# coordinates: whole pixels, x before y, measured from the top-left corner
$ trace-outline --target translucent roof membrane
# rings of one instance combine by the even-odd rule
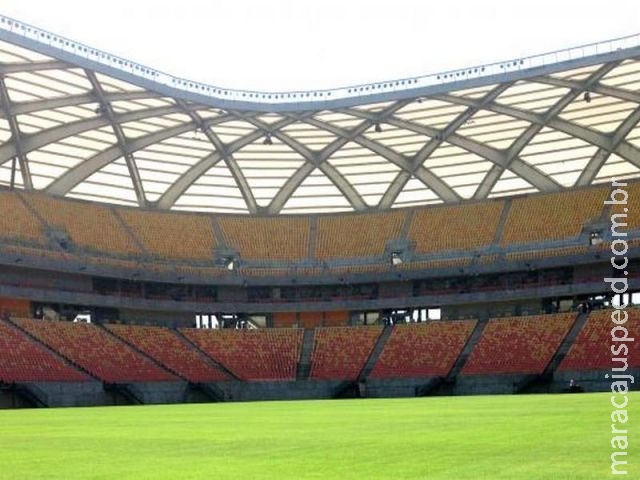
[[[149,208],[233,213],[262,214],[362,211],[464,201],[541,191],[553,191],[640,175],[640,80],[639,41],[622,51],[618,42],[553,57],[542,56],[444,74],[320,92],[261,93],[226,90],[177,79],[36,29],[29,30],[0,17],[0,185],[40,190],[56,195]],[[527,70],[544,65],[547,70]]]

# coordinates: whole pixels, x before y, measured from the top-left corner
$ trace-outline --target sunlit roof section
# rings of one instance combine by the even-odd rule
[[[403,107],[396,112],[394,116],[400,119],[437,129],[444,128],[468,108],[463,105],[452,104],[443,100],[427,99],[420,98]]]
[[[614,154],[609,157],[596,176],[593,183],[600,183],[605,182],[610,183],[613,179],[620,180],[635,178],[640,174],[640,168],[623,159],[617,155]]]
[[[570,80],[580,82],[585,80],[597,70],[601,66],[597,65],[589,65],[589,66],[552,73],[550,76],[566,80]]]
[[[594,93],[590,93],[587,101],[582,96],[582,101],[573,102],[566,107],[559,115],[559,117],[579,125],[606,133],[614,132],[619,126],[632,112],[639,105],[615,97]]]
[[[169,99],[163,98],[131,98],[133,99],[115,100],[110,102],[110,106],[114,113],[119,114],[144,110],[155,108],[170,106],[175,104],[175,102]]]
[[[626,138],[626,142],[627,141],[636,148],[640,149],[640,123],[638,123],[628,134]]]
[[[240,149],[233,155],[233,159],[244,176],[251,192],[258,206],[264,208],[268,207],[276,195],[297,170],[305,164],[305,157],[288,145],[275,138],[271,140],[272,144],[266,150],[263,136],[258,141],[250,144]]]
[[[300,121],[283,127],[280,131],[296,141],[304,145],[313,151],[320,151],[326,147],[337,138],[336,134],[327,131],[323,129],[302,121]]]
[[[559,184],[565,187],[570,187],[574,185],[581,174],[597,151],[597,147],[587,142],[550,128],[545,128],[521,151],[520,158],[528,164],[543,172]]]
[[[339,175],[347,181],[354,189],[357,195],[362,198],[368,207],[375,207],[389,187],[391,183],[401,169],[398,165],[390,162],[383,156],[370,149],[360,146],[354,142],[350,142],[332,156],[328,161],[329,165],[335,168]]]
[[[326,175],[317,168],[309,174],[295,192],[288,200],[284,206],[282,213],[313,213],[332,212],[349,211],[353,210],[347,199]]]
[[[606,75],[604,77],[601,81],[603,85],[615,87],[626,90],[637,92],[640,87],[640,62],[636,59],[628,59],[623,62]]]
[[[489,146],[493,148],[501,150],[509,148],[512,144],[525,130],[531,124],[523,120],[519,120],[509,116],[491,111],[485,110],[480,110],[464,122],[457,130],[457,134],[471,139],[475,141]]]
[[[528,182],[512,171],[506,169],[501,175],[488,196],[489,198],[493,198],[516,195],[536,192],[539,191]]]
[[[484,85],[477,87],[467,89],[459,90],[454,90],[450,92],[451,95],[467,99],[474,99],[476,100],[486,96],[486,95],[497,86],[494,84],[490,84],[488,85]]]
[[[230,144],[235,141],[240,139],[256,131],[256,127],[245,121],[236,119],[232,117],[227,117],[227,121],[221,122],[211,126],[211,129],[222,142],[226,144]],[[262,132],[265,134],[268,132]]]
[[[202,133],[188,132],[151,145],[136,151],[133,155],[139,173],[146,199],[151,202],[155,202],[175,181],[191,167],[196,164],[203,158],[210,154],[212,150],[211,144],[202,137]]]
[[[0,15],[0,185],[89,200],[158,209],[265,215],[374,210],[474,200],[536,192],[553,192],[621,178],[640,177],[640,35],[519,59],[412,78],[308,92],[253,92],[222,88],[178,78],[24,24]]]
[[[86,180],[79,184],[70,191],[67,196],[81,199],[133,206],[138,204],[134,187],[124,158],[120,157],[95,173],[89,176]]]
[[[241,191],[237,186],[232,172],[224,162],[219,162],[213,166],[195,182],[187,188],[174,204],[172,208],[178,210],[231,213],[248,213],[248,209]]]
[[[9,185],[13,184],[17,188],[23,188],[25,187],[20,165],[18,162],[13,159],[0,164],[0,185]]]
[[[11,129],[9,123],[6,119],[0,118],[0,140],[3,144],[7,144],[9,141],[11,137]]]
[[[29,71],[10,73],[6,75],[5,80],[9,95],[13,102],[22,102],[45,99],[51,99],[80,94],[89,91],[91,87],[86,78],[79,74],[77,69],[67,70],[53,70],[47,69],[40,72],[33,72]]]
[[[531,111],[537,113],[544,113],[556,104],[570,89],[566,87],[557,87],[535,82],[521,80],[514,85],[510,87],[497,98],[495,102],[519,109]]]
[[[422,205],[442,203],[442,201],[435,192],[425,186],[426,185],[418,179],[412,176],[406,183],[393,205],[394,208],[410,207]]]

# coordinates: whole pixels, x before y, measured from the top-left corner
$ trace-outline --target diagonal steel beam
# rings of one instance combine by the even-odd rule
[[[449,123],[443,130],[441,134],[428,140],[418,152],[414,156],[412,160],[414,169],[418,169],[424,162],[448,137],[452,133],[467,122],[479,110],[475,107],[469,107]],[[397,175],[385,193],[380,203],[380,208],[390,208],[395,202],[398,196],[411,177],[410,175]],[[506,83],[499,85],[487,93],[480,101],[481,105],[491,102],[511,85]],[[438,182],[447,183],[425,168],[434,178],[430,180],[428,186]]]
[[[14,115],[26,114],[41,111],[72,106],[76,106],[96,102],[95,96],[91,93],[82,93],[84,94],[66,96],[25,102],[13,105],[12,111]],[[160,95],[150,92],[142,90],[143,91],[121,92],[104,92],[104,97],[107,102],[123,101],[145,99],[160,98]],[[4,111],[0,110],[0,119],[5,116]]]
[[[325,162],[318,162],[315,152],[280,130],[272,130],[270,126],[252,115],[245,115],[243,118],[263,131],[267,132],[274,136],[294,151],[303,157],[305,161],[320,169],[334,184],[347,199],[353,208],[358,211],[363,210],[367,208],[366,202],[357,191],[337,169]]]
[[[129,148],[128,141],[120,125],[116,120],[111,104],[106,100],[102,86],[100,85],[94,72],[85,69],[86,75],[93,88],[93,91],[97,98],[99,105],[99,112],[107,118],[117,139],[118,144],[126,163],[127,167],[135,192],[139,207],[147,207],[147,202],[141,177],[134,158]]]
[[[167,190],[160,198],[157,203],[158,208],[169,209],[175,202],[196,180],[219,162],[226,155],[232,154],[247,145],[254,142],[263,136],[263,132],[255,130],[246,135],[235,140],[227,146],[221,151],[216,151],[207,156],[191,167],[178,178]],[[287,117],[272,126],[274,128],[282,128],[298,120]],[[211,124],[214,122],[208,121],[207,124]]]
[[[185,112],[205,135],[214,148],[214,150],[222,153],[221,159],[224,161],[232,175],[236,184],[242,195],[248,210],[252,214],[256,214],[258,210],[258,206],[252,191],[244,174],[235,160],[232,153],[228,153],[223,143],[215,132],[210,128],[205,123],[198,113],[187,108],[186,104],[179,99],[177,102]]]
[[[640,103],[640,94],[635,91],[622,89],[617,87],[608,86],[601,83],[597,83],[589,86],[588,90],[592,93],[594,93],[619,99],[635,103]],[[576,81],[547,76],[530,78],[530,80],[534,82],[551,85],[558,87],[562,87],[580,91],[585,89],[583,82]],[[613,70],[620,62],[612,62],[612,64],[606,64],[611,65]]]
[[[612,151],[625,153],[624,158],[635,158],[634,165],[639,166],[636,162],[640,162],[640,156],[637,149],[631,149],[622,143],[629,132],[637,125],[640,120],[640,106],[638,106],[618,127],[612,134],[611,145],[609,149],[599,148],[589,162],[582,172],[576,183],[577,186],[589,185],[610,156]]]
[[[64,62],[56,60],[48,60],[44,61],[31,61],[27,63],[0,63],[0,76],[15,73],[30,72],[48,70],[66,70],[75,67]]]
[[[582,90],[578,89],[572,89],[564,95],[544,114],[541,122],[537,123],[531,123],[512,144],[507,151],[507,165],[503,168],[493,167],[478,187],[473,199],[482,199],[487,198],[502,174],[520,154],[520,153],[529,143],[544,127],[545,123],[553,119],[578,97]],[[604,65],[588,77],[585,82],[585,86],[591,86],[608,73],[614,67],[611,65]]]
[[[97,154],[74,167],[50,184],[46,191],[49,193],[57,195],[64,195],[74,188],[78,184],[94,173],[115,160],[121,155],[121,149],[119,145],[115,145]],[[179,125],[144,136],[128,142],[128,147],[130,154],[153,144],[194,129],[195,127],[192,121]]]
[[[368,130],[374,123],[369,119],[364,121],[349,130],[346,130],[316,119],[306,114],[303,118],[292,116],[292,117],[333,134],[338,137],[322,149],[315,157],[314,166],[321,167],[338,150],[351,141],[358,142],[363,138],[362,134]],[[289,178],[277,193],[269,206],[269,213],[277,213],[281,210],[293,193],[307,176],[297,175],[295,174]],[[409,102],[405,100],[394,103],[378,113],[378,118],[384,118],[401,108]],[[297,171],[311,173],[314,169],[301,168]],[[363,199],[361,204],[367,206]],[[356,206],[355,209],[361,209]]]
[[[498,150],[489,146],[457,134],[451,134],[448,138],[448,142],[486,159],[499,166],[504,169],[510,160],[504,151]],[[556,191],[561,188],[557,183],[541,172],[533,167],[527,165],[518,158],[511,160],[512,170],[517,171],[521,174],[527,176],[526,180],[537,188],[543,191]],[[420,125],[400,119],[394,118],[387,122],[393,125],[411,131],[432,137],[438,135],[439,131],[431,127]]]
[[[38,149],[46,145],[54,143],[68,137],[107,126],[111,126],[107,117],[97,116],[93,118],[83,119],[73,122],[48,129],[29,135],[22,136],[22,147],[25,153]],[[171,105],[124,113],[116,116],[116,121],[121,124],[132,121],[142,120],[159,116],[180,112],[176,105]],[[0,163],[2,163],[16,154],[16,148],[12,141],[0,146]]]
[[[410,159],[381,144],[361,135],[353,137],[353,141],[368,149],[401,168],[402,171],[406,171],[416,176],[446,202],[452,202],[459,201],[460,198],[452,188],[422,166],[414,166]],[[338,135],[341,130],[340,128],[325,124],[325,129],[335,131]],[[392,125],[396,121],[395,117],[387,116],[384,122]],[[371,125],[371,123],[367,123],[367,130]],[[321,121],[320,125],[324,124]]]
[[[13,146],[13,158],[11,178],[11,186],[13,189],[15,182],[15,159],[17,158],[20,168],[24,187],[28,190],[34,189],[28,161],[23,143],[23,138],[16,118],[12,111],[12,105],[5,82],[4,77],[0,76],[0,103],[3,109],[6,113],[7,118],[11,132],[12,141],[7,143]],[[4,163],[8,159],[0,160],[0,164]]]

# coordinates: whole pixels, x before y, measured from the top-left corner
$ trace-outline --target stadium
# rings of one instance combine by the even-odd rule
[[[176,77],[0,15],[0,408],[183,404],[201,404],[272,400],[362,399],[363,408],[381,398],[464,397],[479,408],[486,397],[476,395],[610,391],[612,367],[632,377],[640,372],[640,347],[631,338],[639,331],[640,240],[640,35],[540,55],[413,78],[316,91],[266,92],[225,89]],[[626,312],[624,326],[612,334],[614,308]],[[424,478],[408,469],[404,478]],[[321,405],[310,401],[291,409]]]

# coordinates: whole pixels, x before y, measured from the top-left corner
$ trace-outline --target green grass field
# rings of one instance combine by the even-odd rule
[[[122,479],[126,478],[143,479],[392,479],[600,479],[610,476],[611,403],[609,394],[574,395],[478,396],[408,399],[237,403],[128,407],[48,409],[0,411],[0,479]],[[629,397],[629,461],[627,478],[640,478],[640,466],[637,455],[640,438],[640,393]]]

